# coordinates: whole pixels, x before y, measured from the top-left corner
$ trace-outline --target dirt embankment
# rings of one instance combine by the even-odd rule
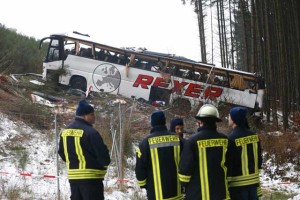
[[[14,105],[18,105],[19,103],[20,97],[17,95],[19,94],[15,89],[15,88],[12,83],[13,83],[13,81],[10,77],[6,76],[0,74],[0,110],[3,111],[8,111],[13,108]]]

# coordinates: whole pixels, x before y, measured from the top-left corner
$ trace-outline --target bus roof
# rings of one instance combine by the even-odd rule
[[[209,71],[213,69],[213,72],[222,74],[227,73],[239,75],[243,76],[244,78],[252,80],[255,73],[253,73],[237,70],[226,68],[218,67],[212,64],[203,63],[192,60],[181,56],[177,56],[174,54],[169,54],[150,51],[143,49],[138,51],[133,48],[120,48],[114,47],[96,42],[96,40],[92,39],[88,34],[84,34],[74,31],[72,32],[52,34],[51,33],[50,37],[60,37],[67,38],[79,41],[83,43],[93,43],[97,47],[106,49],[117,53],[121,53],[125,54],[129,56],[133,54],[152,60],[169,62],[174,64],[178,64],[188,68],[195,68],[199,67],[203,69],[204,68]],[[47,38],[43,38],[43,40]]]

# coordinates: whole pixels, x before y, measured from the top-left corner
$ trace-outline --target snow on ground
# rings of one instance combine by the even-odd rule
[[[19,122],[14,122],[5,117],[5,115],[0,114],[0,199],[5,199],[17,194],[19,195],[17,199],[32,199],[41,200],[58,199],[58,193],[60,193],[60,199],[63,200],[69,199],[70,193],[69,184],[66,178],[66,172],[64,163],[58,158],[58,169],[57,169],[56,138],[54,132],[51,137],[47,134],[29,127]],[[145,190],[139,189],[136,181],[134,172],[135,158],[127,158],[128,168],[125,172],[123,181],[118,180],[117,175],[117,169],[113,163],[109,168],[104,181],[105,193],[106,200],[130,200],[137,196],[141,199],[145,198],[146,194]],[[289,176],[294,177],[299,177],[300,173],[295,171],[292,165],[288,163],[284,166],[289,170],[284,177],[273,177],[272,179],[262,171],[261,176],[262,184],[262,188],[277,191],[282,191],[295,194],[299,194],[289,200],[300,200],[300,187],[299,183],[295,183],[283,180],[289,180]],[[55,178],[46,178],[42,175],[49,175],[56,176],[59,171],[59,179]],[[266,161],[266,165],[275,169],[271,162]],[[22,175],[19,173],[27,173],[27,175]]]
[[[70,190],[68,181],[66,177],[66,173],[65,164],[59,159],[58,166],[59,170],[59,179],[55,178],[45,178],[44,175],[49,175],[57,177],[57,159],[55,139],[56,139],[54,132],[53,130],[53,137],[46,136],[50,134],[43,133],[39,130],[35,130],[19,122],[14,122],[8,119],[3,115],[0,114],[0,199],[10,198],[12,193],[20,195],[18,199],[34,199],[41,200],[58,199],[58,193],[60,193],[60,200],[69,199],[70,195]],[[105,199],[110,200],[115,200],[119,199],[126,200],[131,200],[133,196],[146,197],[145,191],[140,189],[137,185],[134,173],[134,168],[135,158],[128,158],[127,162],[132,170],[126,169],[123,181],[118,180],[117,175],[117,170],[113,163],[109,166],[107,174],[104,181],[105,193]],[[20,175],[25,172],[27,175]],[[120,191],[121,185],[123,189]]]

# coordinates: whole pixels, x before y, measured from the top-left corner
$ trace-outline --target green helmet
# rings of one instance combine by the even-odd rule
[[[216,107],[210,104],[206,104],[202,106],[199,110],[196,116],[194,117],[199,120],[206,118],[204,119],[208,119],[207,118],[217,121],[215,122],[219,122],[223,121],[219,118],[219,113]]]

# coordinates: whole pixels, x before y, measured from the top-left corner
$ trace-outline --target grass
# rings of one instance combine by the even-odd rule
[[[18,169],[23,170],[24,170],[27,164],[29,155],[28,156],[28,152],[27,152],[25,147],[24,147],[20,144],[15,144],[15,145],[10,148],[12,149],[10,149],[12,153],[17,161],[16,163],[15,163]]]
[[[297,194],[287,194],[283,192],[275,191],[263,191],[263,196],[259,199],[262,200],[288,200],[288,199],[293,197]]]
[[[31,194],[31,191],[29,187],[26,183],[21,185],[19,182],[11,184],[12,183],[8,184],[9,180],[5,179],[2,179],[2,177],[0,177],[0,199],[3,200],[11,200],[30,199],[34,199]]]

